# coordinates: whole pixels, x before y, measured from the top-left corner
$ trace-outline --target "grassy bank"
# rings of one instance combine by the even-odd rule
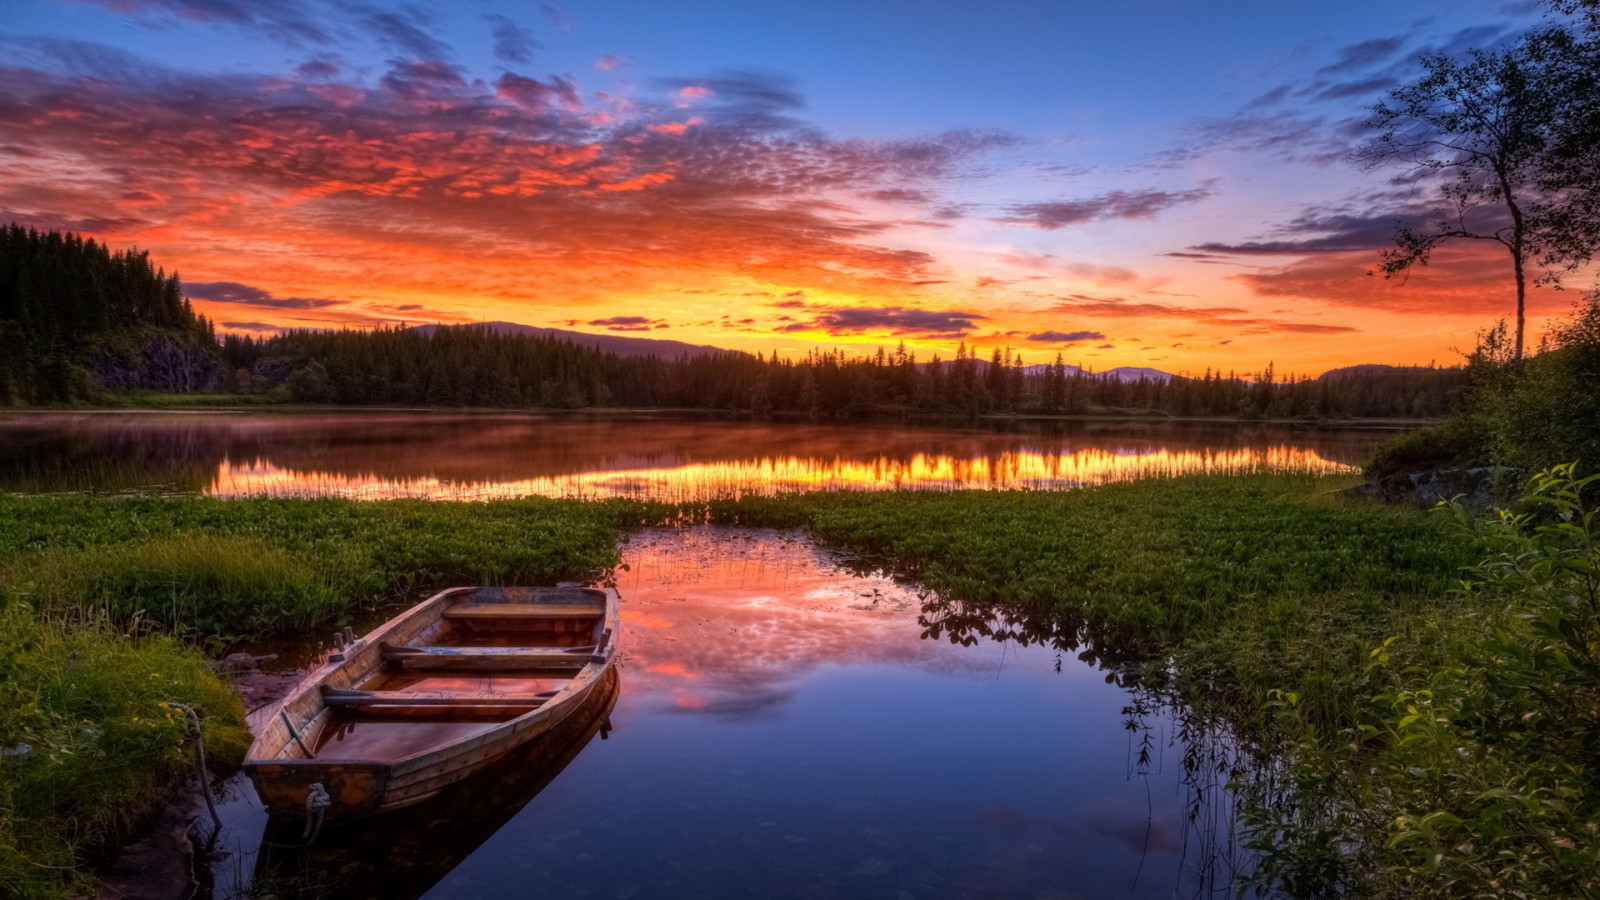
[[[0,895],[50,897],[88,886],[82,863],[125,839],[160,795],[193,767],[190,722],[174,703],[186,704],[203,716],[203,739],[213,765],[227,766],[240,760],[249,740],[238,698],[216,678],[194,650],[164,636],[130,635],[104,621],[83,623],[72,629],[42,618],[10,592],[0,603],[0,748],[7,754],[0,761]]]
[[[0,498],[0,584],[26,596],[44,615],[76,621],[102,616],[121,623],[137,617],[218,650],[245,639],[318,633],[347,623],[361,611],[457,583],[520,583],[589,578],[615,564],[620,532],[615,513],[602,505],[535,499],[490,504],[269,499],[232,501],[203,498]]]
[[[1529,532],[1539,521],[1510,521],[1473,536],[1441,515],[1342,499],[1335,492],[1347,479],[1262,473],[1143,481],[1074,492],[830,493],[681,505],[533,500],[488,503],[0,497],[0,586],[14,599],[11,622],[34,648],[7,656],[7,666],[38,681],[87,649],[63,649],[73,640],[111,652],[195,653],[168,640],[120,638],[134,621],[216,651],[249,636],[321,634],[376,605],[405,601],[450,583],[535,582],[593,577],[617,562],[615,543],[629,526],[703,520],[800,527],[877,565],[913,574],[932,590],[930,635],[969,641],[993,632],[997,613],[1097,660],[1145,690],[1225,723],[1227,739],[1262,751],[1259,769],[1237,775],[1266,879],[1301,896],[1335,893],[1466,896],[1471,884],[1514,883],[1528,896],[1571,889],[1598,846],[1581,824],[1597,812],[1594,764],[1575,749],[1600,733],[1571,723],[1594,714],[1593,691],[1583,693],[1585,639],[1561,651],[1571,619],[1540,617],[1582,591],[1570,585],[1547,590],[1485,572],[1472,592],[1459,592],[1464,568],[1484,559],[1544,559]],[[50,837],[17,835],[18,791],[0,794],[13,858],[19,841],[55,842],[52,859],[69,860],[91,842],[71,826]],[[91,694],[146,699],[148,671],[126,665]],[[26,764],[40,781],[75,777],[44,754],[3,761],[10,786]],[[1581,570],[1583,537],[1555,535],[1579,548],[1538,570],[1547,578]],[[66,721],[84,717],[43,691],[36,708]],[[142,756],[106,763],[161,776]],[[10,747],[43,727],[37,723],[5,732]],[[69,634],[63,623],[113,623]]]
[[[951,638],[991,633],[994,618],[1032,610],[1031,629],[1118,671],[1139,695],[1183,708],[1193,751],[1195,734],[1221,745],[1230,762],[1248,843],[1259,854],[1254,884],[1297,897],[1597,897],[1600,887],[1600,513],[1583,506],[1584,486],[1560,472],[1540,479],[1536,492],[1499,517],[1440,514],[1345,500],[1329,492],[1344,480],[1282,475],[1183,478],[1112,485],[1084,492],[833,495],[709,504],[702,512],[715,520],[808,526],[818,536],[915,575],[939,594],[940,614],[961,622],[960,606],[976,607]]]
[[[619,529],[615,512],[599,505],[533,500],[482,505],[393,502],[162,499],[0,498],[0,729],[0,862],[0,895],[51,897],[81,889],[96,855],[117,844],[162,791],[191,771],[187,729],[170,703],[191,705],[203,716],[207,751],[222,768],[241,757],[248,740],[237,698],[204,664],[204,652],[218,653],[249,637],[322,635],[365,611],[458,583],[539,583],[596,577],[615,564]]]

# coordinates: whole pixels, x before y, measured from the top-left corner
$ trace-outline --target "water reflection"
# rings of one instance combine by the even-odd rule
[[[16,414],[0,417],[0,489],[27,492],[156,489],[219,495],[338,496],[365,499],[400,497],[477,500],[530,495],[691,500],[738,494],[820,489],[1069,488],[1131,478],[1273,466],[1320,472],[1348,472],[1384,437],[1384,432],[1206,424],[1115,422],[1004,422],[969,428],[687,420],[657,417],[555,418],[530,415],[153,413],[149,414]]]
[[[699,526],[635,532],[617,574],[624,626],[615,740],[593,742],[509,820],[391,818],[387,837],[338,850],[308,871],[354,871],[426,852],[418,835],[481,840],[443,875],[415,875],[431,900],[537,895],[612,898],[808,898],[1231,897],[1232,874],[1250,862],[1231,842],[1232,807],[1226,785],[1241,765],[1223,728],[1186,717],[1135,677],[1134,659],[1106,654],[1082,623],[1062,616],[949,602],[812,544],[799,532]],[[222,811],[249,857],[260,809],[248,794]]]
[[[495,895],[510,868],[561,886],[587,872],[589,895],[805,897],[1223,896],[1233,883],[1220,875],[1242,864],[1227,845],[1231,813],[1225,802],[1198,791],[1221,786],[1208,753],[1223,742],[1184,743],[1184,725],[1150,694],[1122,688],[1081,657],[1093,658],[1077,622],[957,606],[810,544],[799,532],[700,527],[636,533],[618,575],[626,632],[626,688],[618,713],[631,733],[582,761],[605,767],[618,787],[591,786],[593,800],[611,810],[604,822],[562,822],[572,839],[532,850],[555,823],[529,810],[438,886],[434,898]],[[594,865],[573,864],[576,845]]]

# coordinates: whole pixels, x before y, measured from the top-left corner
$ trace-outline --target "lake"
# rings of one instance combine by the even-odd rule
[[[961,428],[868,423],[759,422],[649,415],[577,417],[503,414],[353,413],[218,413],[60,413],[0,415],[0,490],[29,493],[72,491],[159,491],[227,496],[265,495],[480,500],[536,495],[582,498],[627,497],[678,501],[756,493],[828,489],[1066,489],[1125,479],[1199,472],[1230,472],[1268,466],[1329,473],[1351,471],[1394,430],[1294,428],[1277,425],[1111,421],[1002,421]]]
[[[1230,741],[1140,690],[1112,647],[1079,647],[1075,624],[1017,611],[960,607],[812,543],[800,532],[702,526],[636,530],[614,575],[622,600],[624,651],[614,709],[559,747],[510,760],[442,805],[326,833],[307,851],[297,826],[270,825],[247,782],[231,782],[210,890],[218,898],[268,891],[280,896],[476,898],[539,895],[605,898],[1133,898],[1229,896],[1251,859],[1235,844],[1228,782],[1237,772]],[[1122,479],[1272,467],[1350,473],[1391,431],[1203,423],[1011,421],[958,426],[710,420],[648,415],[602,417],[390,412],[14,414],[0,418],[0,490],[481,500],[528,495],[683,500],[806,489],[1071,489]]]
[[[225,858],[214,866],[217,897],[239,896],[255,878],[278,894],[362,898],[428,897],[436,900],[525,896],[616,898],[1146,898],[1231,896],[1229,875],[1249,862],[1229,841],[1225,766],[1195,765],[1218,747],[1188,747],[1170,710],[1137,709],[1143,699],[1076,653],[1052,621],[945,607],[903,581],[859,572],[860,564],[813,545],[800,532],[701,526],[638,531],[626,548],[618,581],[624,624],[621,690],[604,739],[591,739],[548,772],[539,758],[517,761],[475,798],[322,835],[309,853],[288,846],[304,842],[299,824],[271,831],[248,784],[236,778],[222,807]]]

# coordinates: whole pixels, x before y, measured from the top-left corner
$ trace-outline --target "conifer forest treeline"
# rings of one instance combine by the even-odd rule
[[[1049,365],[1025,366],[1021,355],[997,348],[987,360],[961,346],[949,361],[935,354],[924,361],[902,347],[868,356],[852,356],[841,350],[816,350],[800,359],[726,352],[667,359],[607,355],[560,339],[497,333],[488,329],[464,326],[435,329],[431,336],[411,329],[382,328],[370,331],[295,331],[263,339],[225,335],[221,351],[240,391],[287,389],[294,400],[317,403],[550,408],[624,407],[705,409],[758,414],[795,413],[829,416],[858,416],[888,413],[967,414],[1081,414],[1110,409],[1159,412],[1181,416],[1306,417],[1434,417],[1451,412],[1466,382],[1462,370],[1422,367],[1357,369],[1322,378],[1279,377],[1271,370],[1251,374],[1208,372],[1201,377],[1123,379],[1083,371],[1058,357]]]
[[[509,408],[672,408],[826,416],[902,414],[1079,414],[1114,411],[1256,418],[1439,417],[1454,411],[1467,381],[1461,368],[1368,366],[1328,373],[1319,378],[1209,371],[1198,377],[1147,377],[1131,380],[1083,371],[1057,354],[1053,362],[1031,366],[1009,349],[995,349],[987,358],[960,345],[951,359],[921,358],[902,347],[865,356],[819,349],[798,360],[730,351],[665,358],[608,354],[555,337],[505,333],[478,326],[357,330],[294,330],[263,338],[214,334],[213,325],[185,301],[177,275],[155,267],[143,251],[116,251],[75,235],[12,226],[0,230],[0,406],[91,404],[118,390],[141,389],[183,393],[223,391],[304,403]]]
[[[0,405],[35,405],[92,401],[99,390],[141,388],[179,392],[215,389],[220,381],[216,342],[210,322],[195,313],[181,292],[178,276],[153,266],[146,252],[131,250],[112,252],[107,246],[71,233],[40,232],[13,224],[0,229]]]

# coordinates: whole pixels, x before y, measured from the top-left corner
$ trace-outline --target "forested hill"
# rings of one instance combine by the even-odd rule
[[[463,325],[428,325],[414,326],[412,330],[428,335],[442,329],[461,328],[485,329],[502,334],[552,338],[622,357],[644,356],[671,357],[724,353],[728,351],[712,346],[691,344],[680,341],[612,334],[596,334],[553,328],[544,328],[509,322],[498,321]]]
[[[432,331],[381,328],[373,331],[295,331],[264,339],[227,336],[223,354],[242,392],[280,392],[300,402],[450,406],[585,408],[589,407],[684,408],[745,412],[859,416],[891,414],[1084,414],[1109,409],[1151,411],[1183,416],[1295,417],[1438,417],[1453,411],[1466,381],[1462,369],[1374,367],[1348,379],[1279,378],[1274,372],[1133,378],[1086,373],[1062,362],[1028,367],[1008,350],[996,350],[989,361],[958,347],[955,359],[921,361],[904,349],[857,357],[838,351],[816,351],[796,361],[728,351],[665,358],[606,354],[551,337],[509,333],[491,328],[451,327]]]
[[[0,229],[0,405],[66,403],[91,400],[99,390],[140,388],[176,392],[217,389],[223,377],[211,324],[192,310],[180,292],[178,276],[154,267],[144,252],[132,250],[114,252],[105,246],[70,233],[40,232],[13,224]]]

